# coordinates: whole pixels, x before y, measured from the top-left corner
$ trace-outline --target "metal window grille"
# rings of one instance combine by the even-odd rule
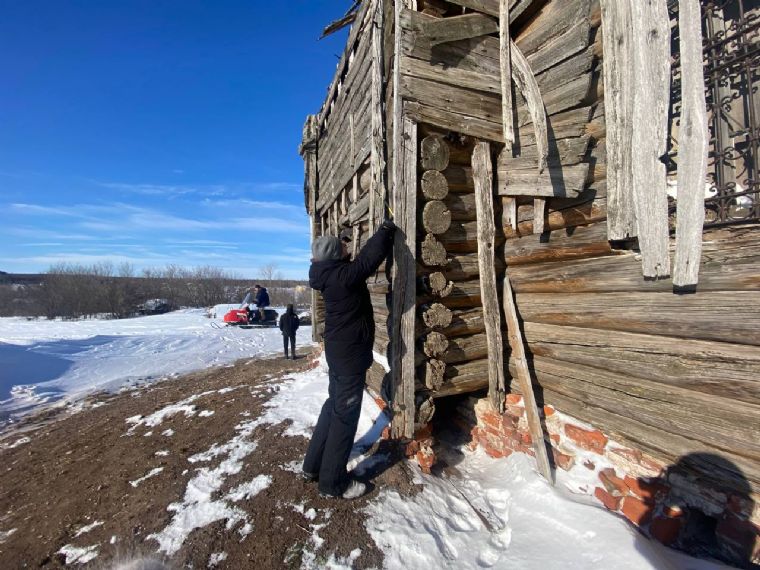
[[[702,0],[704,69],[709,127],[708,173],[705,188],[705,228],[760,221],[760,181],[759,177],[760,119],[760,0]],[[673,118],[671,136],[671,169],[675,171],[677,160],[677,133],[680,109],[680,64],[678,54],[677,2],[670,1],[670,8],[673,25]],[[675,214],[674,203],[671,207],[671,216]]]

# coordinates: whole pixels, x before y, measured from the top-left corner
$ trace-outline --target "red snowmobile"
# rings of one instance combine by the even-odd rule
[[[270,309],[264,309],[264,317],[262,320],[260,309],[251,307],[250,300],[250,293],[248,293],[238,309],[231,309],[224,315],[223,320],[227,326],[237,326],[241,328],[259,328],[274,327],[278,326],[278,315],[277,311]]]

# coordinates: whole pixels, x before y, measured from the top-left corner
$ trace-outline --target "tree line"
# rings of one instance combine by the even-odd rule
[[[0,284],[0,316],[23,316],[76,319],[92,317],[123,318],[138,314],[140,306],[153,299],[161,299],[172,309],[184,307],[207,307],[226,303],[233,304],[241,302],[255,282],[267,287],[272,305],[298,304],[308,302],[304,281],[284,280],[273,265],[259,269],[260,279],[244,279],[216,267],[208,266],[188,268],[172,265],[159,269],[146,269],[139,273],[129,264],[115,266],[109,262],[87,265],[62,263],[51,267],[35,284]]]

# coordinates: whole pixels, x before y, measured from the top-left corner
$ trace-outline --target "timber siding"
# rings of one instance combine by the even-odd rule
[[[389,382],[395,435],[409,437],[432,420],[438,398],[471,393],[488,394],[489,410],[478,408],[478,422],[492,414],[515,415],[510,398],[527,408],[531,445],[517,450],[540,454],[554,438],[542,433],[537,414],[543,404],[594,426],[610,438],[661,465],[674,465],[685,456],[692,457],[684,473],[714,491],[760,503],[760,225],[750,224],[699,231],[704,177],[678,172],[681,230],[668,215],[664,168],[649,159],[663,154],[665,130],[679,130],[662,122],[670,102],[668,80],[656,45],[633,53],[637,30],[667,29],[666,0],[648,0],[632,10],[630,0],[365,0],[356,16],[345,52],[320,114],[311,117],[315,130],[301,148],[307,163],[306,199],[315,237],[352,226],[358,248],[390,210],[400,228],[392,265],[384,266],[369,282],[377,325],[376,351],[391,361],[390,376],[377,362],[369,371],[368,384],[379,395],[383,381]],[[693,128],[680,144],[684,162],[703,170],[706,131]],[[511,74],[513,142],[505,118],[503,70]],[[633,56],[632,69],[653,64],[653,76],[641,83],[634,73],[617,73]],[[554,467],[569,468],[573,463],[554,448]],[[701,124],[698,98],[689,103],[695,124]],[[680,256],[684,267],[671,273],[671,262]],[[648,99],[636,94],[641,84],[651,91]],[[603,24],[620,42],[604,38]],[[744,518],[760,525],[757,511]],[[683,19],[694,23],[693,5]],[[604,505],[621,504],[598,494]],[[691,90],[702,84],[687,76]],[[691,38],[680,49],[695,49]],[[508,21],[508,35],[498,31]],[[530,397],[531,381],[538,405]]]

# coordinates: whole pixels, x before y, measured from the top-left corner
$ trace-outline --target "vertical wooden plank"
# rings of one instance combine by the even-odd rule
[[[509,8],[509,0],[500,0],[499,9],[500,68],[501,74],[502,116],[503,129],[506,151],[510,152],[515,141],[513,115],[512,84],[512,68],[510,56]]]
[[[394,261],[392,282],[393,300],[391,315],[392,322],[391,345],[391,367],[393,394],[393,414],[392,436],[411,438],[413,434],[415,409],[414,399],[415,371],[416,255],[416,187],[417,165],[417,124],[408,118],[401,118],[400,140],[395,147],[394,219],[398,227],[394,242]]]
[[[383,77],[384,59],[383,48],[384,12],[382,0],[374,0],[372,11],[371,30],[372,36],[371,51],[371,119],[372,137],[370,163],[371,173],[370,196],[370,211],[369,215],[370,233],[374,233],[377,224],[385,214],[385,203],[387,199],[385,142],[385,126],[383,102]]]
[[[631,5],[631,18],[633,38],[633,76],[636,80],[630,85],[633,93],[632,146],[631,157],[633,188],[639,243],[641,251],[643,276],[653,278],[670,276],[668,209],[665,165],[661,160],[667,149],[668,124],[670,100],[670,29],[667,0],[635,0]]]
[[[494,409],[500,412],[504,410],[505,388],[503,345],[501,331],[501,314],[499,306],[495,267],[495,254],[494,250],[496,233],[493,200],[494,189],[493,170],[490,143],[478,142],[475,146],[472,157],[472,168],[476,202],[478,257],[478,264],[480,276],[480,287],[488,351],[489,399]]]
[[[678,145],[678,182],[676,244],[673,283],[677,288],[697,285],[702,246],[702,230],[704,222],[704,188],[707,165],[708,137],[706,105],[704,87],[701,13],[699,0],[679,0],[679,18],[682,106]]]
[[[502,223],[504,227],[508,226],[514,230],[517,230],[517,206],[516,199],[512,197],[502,197]]]
[[[539,471],[550,484],[554,484],[542,429],[538,408],[533,390],[530,372],[528,367],[523,337],[521,330],[512,288],[508,274],[504,276],[503,291],[503,298],[504,310],[506,318],[509,342],[517,371],[517,378],[523,397],[526,415],[536,457],[537,464]]]
[[[608,156],[607,169],[607,214],[608,240],[619,240],[637,236],[633,189],[631,157],[632,151],[631,127],[633,98],[631,91],[635,82],[633,77],[632,58],[631,0],[601,0],[604,56],[603,67],[604,78],[606,127],[606,148]]]
[[[393,298],[391,311],[390,352],[392,403],[393,417],[391,425],[391,435],[395,438],[412,438],[414,434],[415,402],[414,398],[415,370],[416,260],[416,218],[417,162],[418,147],[416,122],[404,117],[399,87],[400,63],[403,30],[400,23],[401,10],[411,5],[414,0],[397,0],[394,5],[395,36],[394,40],[393,93],[393,214],[398,229],[395,236],[393,254],[392,283]]]
[[[305,163],[305,183],[308,196],[308,209],[310,217],[310,236],[312,243],[319,234],[322,219],[317,210],[316,205],[318,189],[317,153],[318,149],[318,117],[314,115],[309,115],[304,129],[301,148]],[[310,288],[311,297],[312,340],[316,342],[320,341],[319,333],[317,305],[319,301],[318,295],[316,290]]]
[[[537,198],[532,202],[534,202],[533,221],[533,234],[539,234],[543,233],[544,229],[545,211],[546,204],[546,200],[542,198]]]

